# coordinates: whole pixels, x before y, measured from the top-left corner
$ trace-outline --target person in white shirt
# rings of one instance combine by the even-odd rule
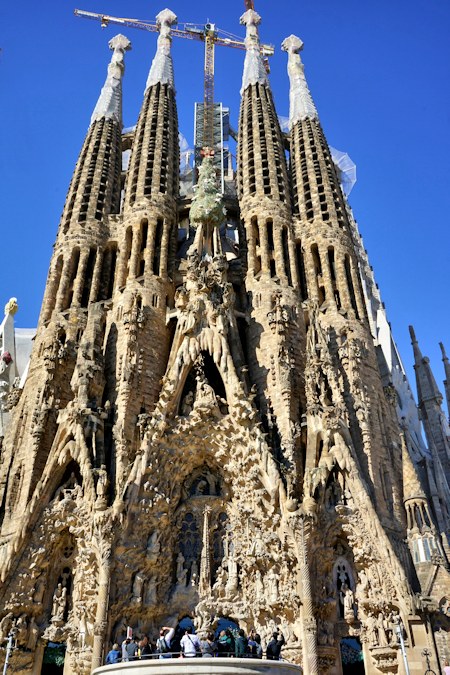
[[[185,657],[189,658],[192,657],[196,657],[197,651],[200,651],[200,642],[198,637],[194,634],[190,633],[190,631],[186,630],[184,635],[181,640],[180,643],[181,650]]]
[[[173,638],[175,633],[175,629],[167,626],[163,626],[160,630],[159,637],[156,643],[157,652],[159,653],[159,659],[172,658],[172,654],[170,651],[171,646],[171,642]]]

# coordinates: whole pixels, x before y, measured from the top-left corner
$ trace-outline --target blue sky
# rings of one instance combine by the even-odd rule
[[[450,353],[450,318],[448,298],[450,186],[449,182],[450,128],[450,4],[445,0],[381,0],[372,3],[359,0],[277,0],[255,0],[263,20],[260,30],[262,40],[276,45],[270,77],[278,114],[288,116],[288,83],[285,54],[278,48],[285,37],[294,32],[306,42],[303,56],[307,77],[329,144],[348,153],[357,165],[358,180],[350,198],[409,378],[413,377],[408,324],[413,323],[423,352],[429,355],[440,387],[443,373],[438,342],[442,339]],[[25,328],[36,324],[57,227],[71,177],[111,56],[106,42],[120,30],[112,25],[103,31],[97,23],[74,17],[72,0],[38,3],[20,0],[0,7],[0,72],[3,101],[0,112],[2,133],[0,176],[3,246],[0,268],[0,306],[15,295],[20,305],[15,324]],[[192,142],[193,104],[203,96],[203,45],[195,42],[174,39],[173,52],[181,132]],[[146,78],[156,44],[156,34],[124,28],[134,47],[127,55],[124,88],[124,126],[136,123]],[[229,2],[167,0],[180,22],[204,23],[208,19],[224,30],[244,36],[239,19],[244,10],[244,0]],[[244,54],[240,50],[216,48],[216,99],[231,107],[231,123],[237,128],[240,83]],[[81,9],[150,20],[167,5],[140,0],[79,0]]]

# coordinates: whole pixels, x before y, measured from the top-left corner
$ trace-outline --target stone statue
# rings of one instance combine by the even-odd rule
[[[233,556],[230,556],[227,561],[228,577],[226,588],[227,593],[233,592],[238,589],[238,566],[236,561]]]
[[[177,557],[177,568],[176,572],[177,580],[177,584],[180,586],[186,586],[187,573],[187,569],[184,568],[185,559],[183,555],[180,551]]]
[[[21,614],[15,622],[16,635],[15,637],[17,645],[22,646],[26,646],[28,639],[28,624],[27,617],[25,613]]]
[[[273,568],[272,568],[267,576],[268,592],[268,599],[271,604],[277,603],[279,599],[278,590],[278,576]]]
[[[185,417],[187,417],[192,411],[194,400],[194,395],[192,391],[189,391],[185,396],[182,402],[181,407],[181,415]]]
[[[383,613],[379,612],[376,624],[378,631],[378,643],[380,647],[387,647],[389,643],[387,636],[386,624]]]
[[[33,652],[36,647],[37,641],[39,637],[39,632],[40,632],[39,628],[34,619],[34,617],[32,617],[29,625],[28,638],[26,645],[26,648]]]
[[[153,560],[156,560],[161,550],[160,538],[161,536],[159,532],[155,529],[150,535],[147,542],[146,552],[148,557]]]
[[[38,604],[42,602],[45,590],[45,583],[43,579],[39,578],[36,583],[34,587],[33,599],[33,603]]]
[[[18,309],[18,307],[17,298],[13,297],[5,304],[4,311],[5,315],[9,315],[13,316],[17,313]]]
[[[67,587],[63,587],[59,582],[53,596],[52,613],[51,621],[55,623],[64,622],[64,613],[66,608],[67,600]]]
[[[103,463],[99,469],[94,469],[94,473],[97,474],[97,478],[96,491],[97,496],[95,504],[95,508],[98,510],[104,510],[107,506],[107,498],[109,486],[109,480],[105,465]]]
[[[142,601],[143,586],[145,581],[145,577],[142,572],[137,572],[134,577],[132,589],[132,602],[137,603],[141,603]]]
[[[376,646],[378,643],[377,625],[377,621],[375,617],[372,612],[369,612],[365,622],[365,627],[369,646]]]
[[[349,586],[344,583],[341,588],[340,595],[344,610],[344,618],[348,623],[352,623],[355,619],[355,615],[354,596],[353,592]]]
[[[13,626],[14,620],[13,614],[14,613],[10,612],[4,616],[0,623],[0,644],[4,642],[7,638]]]

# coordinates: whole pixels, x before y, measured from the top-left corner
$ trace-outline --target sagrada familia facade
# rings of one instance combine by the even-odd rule
[[[180,198],[179,141],[170,34],[177,17],[167,9],[157,16],[160,34],[136,128],[122,134],[121,83],[129,41],[121,34],[110,40],[113,58],[72,178],[58,232],[27,378],[23,388],[8,391],[9,420],[0,454],[0,636],[3,645],[12,628],[17,642],[8,668],[31,675],[45,673],[49,647],[65,647],[63,674],[85,675],[102,663],[110,643],[124,639],[127,626],[150,635],[189,616],[200,633],[225,618],[246,629],[256,628],[265,644],[276,626],[285,634],[284,657],[302,665],[305,675],[346,673],[344,650],[360,645],[363,673],[424,673],[428,661],[437,673],[450,655],[448,636],[450,624],[450,443],[441,394],[412,331],[422,420],[428,439],[427,449],[412,418],[405,415],[394,367],[380,350],[376,320],[383,307],[305,78],[300,39],[292,35],[284,41],[290,84],[290,132],[282,134],[259,44],[259,14],[249,9],[240,20],[247,28],[237,147],[237,170],[225,194],[218,187],[212,153],[205,151],[193,194]],[[124,171],[120,159],[126,151],[130,160]],[[11,363],[2,355],[2,377]],[[447,374],[450,399],[450,367],[444,352]]]

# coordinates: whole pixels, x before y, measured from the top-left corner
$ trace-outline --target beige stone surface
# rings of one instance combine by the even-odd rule
[[[14,627],[18,648],[11,658],[13,672],[45,674],[45,649],[49,642],[67,645],[64,675],[85,675],[101,665],[111,643],[124,639],[127,629],[156,636],[161,625],[174,625],[189,616],[200,633],[229,618],[245,630],[256,628],[265,646],[276,627],[285,637],[283,657],[302,666],[305,675],[341,675],[340,640],[351,636],[362,643],[366,674],[404,672],[394,628],[400,621],[412,675],[425,671],[424,648],[430,649],[432,667],[450,655],[448,642],[450,594],[448,564],[426,491],[409,494],[404,475],[420,484],[413,463],[401,458],[409,450],[397,422],[392,388],[383,387],[369,325],[345,203],[319,119],[299,119],[290,132],[290,169],[269,86],[256,82],[243,91],[239,127],[237,182],[238,200],[228,199],[226,215],[208,156],[202,164],[186,242],[178,243],[178,224],[190,214],[191,202],[178,199],[178,132],[175,97],[171,84],[156,82],[147,89],[136,130],[122,139],[116,119],[96,119],[91,125],[74,172],[55,245],[27,382],[13,410],[13,419],[0,451],[0,640]],[[285,664],[218,662],[195,661],[196,673],[207,669],[299,671]],[[239,246],[232,249],[221,228],[225,221],[238,223]],[[120,175],[120,151],[132,147],[129,169]],[[151,669],[186,669],[186,664],[150,664]],[[418,550],[425,560],[411,559]],[[142,672],[139,663],[128,670]]]

